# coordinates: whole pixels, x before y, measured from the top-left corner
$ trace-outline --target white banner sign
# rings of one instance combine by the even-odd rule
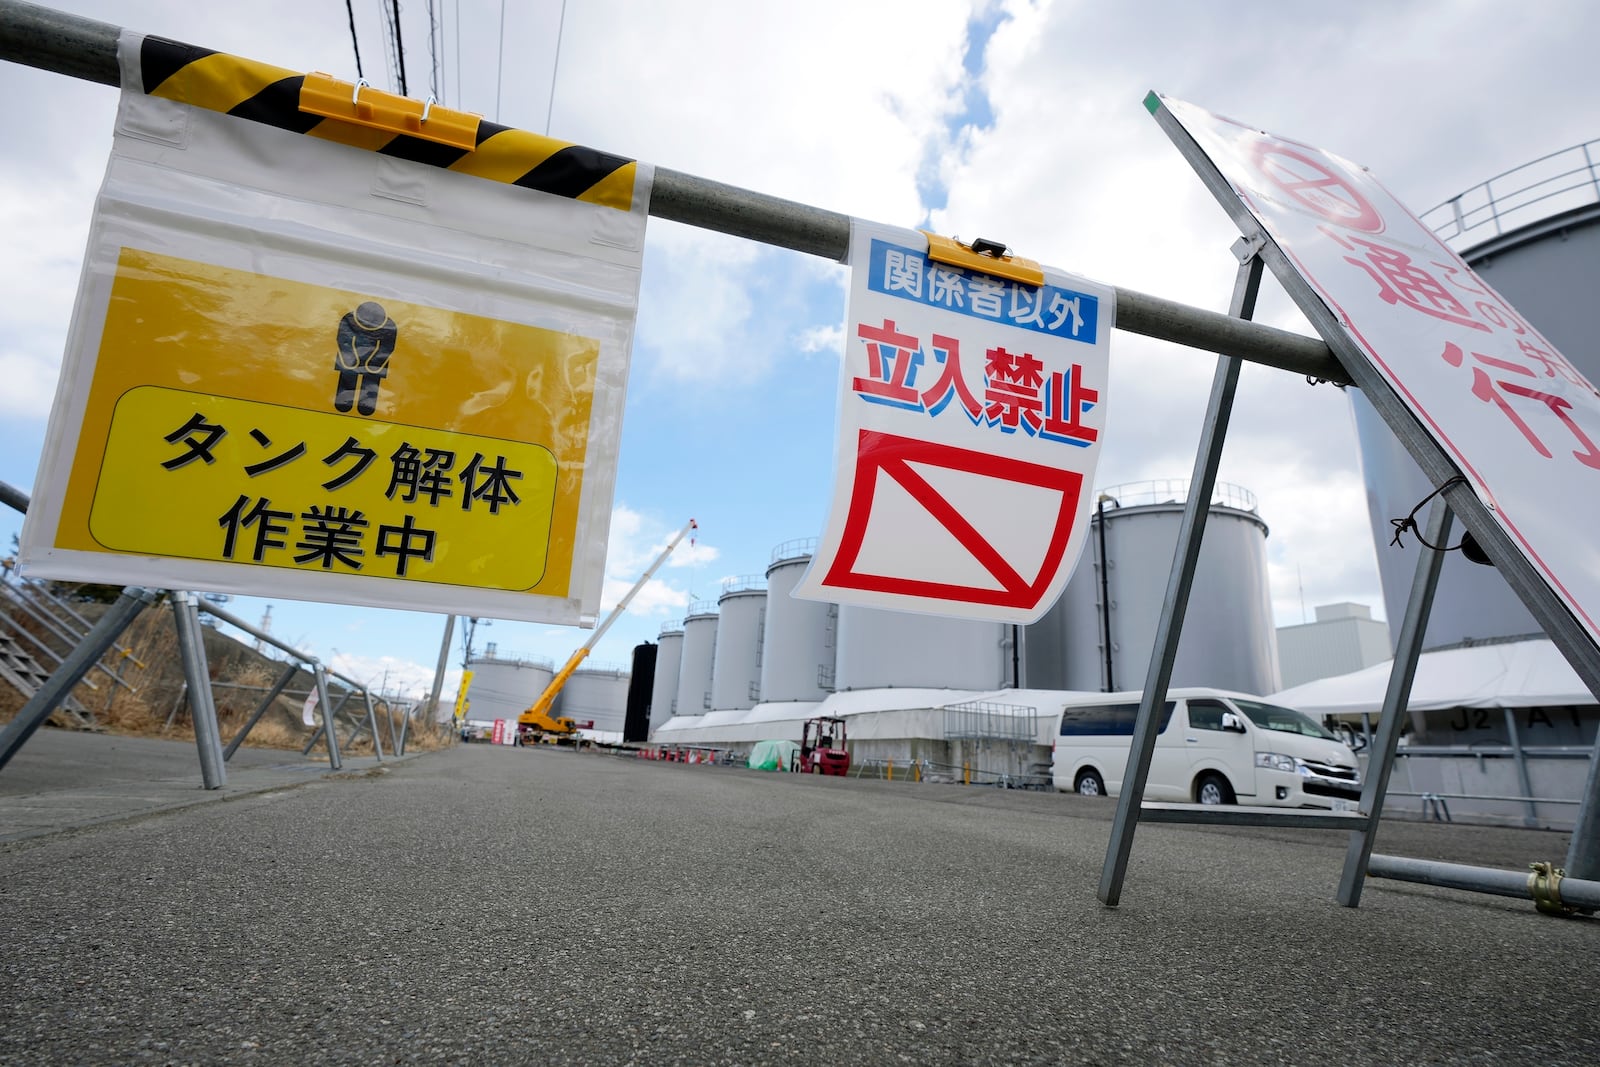
[[[1600,391],[1365,169],[1317,148],[1266,133],[1185,103],[1152,95],[1150,107],[1165,106],[1231,185],[1238,197],[1343,326],[1346,333],[1458,467],[1513,542],[1595,640],[1600,637],[1600,446]]]
[[[1105,423],[1109,335],[1115,319],[1113,289],[1047,269],[1042,285],[1030,285],[930,259],[925,234],[855,221],[851,232],[852,281],[842,377],[835,488],[826,530],[796,597],[1017,624],[1035,621],[1056,601],[1079,557],[1088,528],[1094,473]]]
[[[120,47],[124,84],[111,157],[93,220],[63,370],[19,557],[31,575],[582,624],[598,613],[651,176],[648,166],[438,110],[422,120],[423,103],[359,89],[241,59],[125,34]],[[458,126],[457,144],[426,139]]]

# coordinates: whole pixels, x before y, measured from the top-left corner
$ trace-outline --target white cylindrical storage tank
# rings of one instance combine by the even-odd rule
[[[1592,183],[1575,181],[1558,190],[1549,175],[1594,173],[1585,146],[1579,145],[1540,159],[1453,198],[1422,215],[1458,253],[1591,383],[1600,383],[1600,347],[1595,344],[1594,278],[1600,273],[1600,206],[1595,203]],[[1360,445],[1361,462],[1392,643],[1398,639],[1418,554],[1414,537],[1405,538],[1406,549],[1392,546],[1393,520],[1405,518],[1434,488],[1360,390],[1349,389]],[[1458,645],[1465,641],[1538,634],[1544,631],[1495,568],[1473,564],[1459,552],[1447,552],[1424,637],[1424,649]],[[1547,447],[1572,448],[1575,439],[1536,404],[1525,418]],[[1523,360],[1530,371],[1553,376],[1553,371],[1532,360]],[[1459,542],[1463,527],[1456,521],[1451,543]],[[1425,529],[1427,508],[1416,516]],[[1518,358],[1514,340],[1506,356]]]
[[[761,695],[764,702],[821,701],[834,687],[838,605],[794,598],[791,594],[806,571],[817,544],[815,537],[787,542],[775,547],[767,573],[767,604],[761,659]]]
[[[547,660],[499,655],[491,653],[470,659],[467,668],[474,673],[467,694],[467,721],[490,722],[496,719],[514,720],[530,707],[546,689],[554,677],[554,665]]]
[[[725,580],[718,604],[719,619],[716,631],[710,711],[750,709],[761,700],[760,681],[763,635],[767,598],[764,579],[753,575]]]
[[[1187,493],[1187,481],[1171,480],[1116,486],[1102,491],[1104,510],[1095,515],[1083,559],[1054,611],[1061,613],[1066,629],[1066,688],[1082,690],[1140,690],[1144,685],[1169,578]],[[1214,490],[1170,685],[1208,686],[1254,694],[1272,693],[1281,688],[1265,556],[1266,524],[1257,516],[1254,495],[1239,487],[1219,482]],[[1031,638],[1027,644],[1029,657],[1044,653]],[[1109,664],[1104,637],[1108,622],[1111,639]]]
[[[696,716],[705,714],[710,708],[718,617],[714,604],[707,602],[692,602],[683,625],[683,639],[675,711],[675,716]]]
[[[604,665],[593,665],[574,670],[563,687],[561,715],[570,718],[580,725],[592,721],[592,730],[620,734],[624,728],[628,690],[632,675],[627,668]]]
[[[673,716],[676,702],[684,635],[681,620],[664,624],[658,639],[655,673],[653,680],[649,730],[653,731]]]
[[[1009,625],[900,612],[840,604],[838,611],[838,641],[835,684],[837,691],[894,687],[908,687],[986,690],[1009,686],[1011,679]]]

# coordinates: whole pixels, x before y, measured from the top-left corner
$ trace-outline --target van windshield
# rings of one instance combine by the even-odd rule
[[[1301,712],[1287,708],[1241,699],[1231,701],[1241,709],[1257,727],[1268,730],[1298,734],[1327,740],[1338,740],[1333,734]]]

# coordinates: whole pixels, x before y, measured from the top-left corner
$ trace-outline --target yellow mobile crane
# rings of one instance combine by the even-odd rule
[[[557,743],[574,739],[577,728],[573,719],[566,716],[556,717],[549,714],[556,698],[567,681],[613,623],[619,618],[633,598],[638,593],[684,537],[697,528],[696,522],[691,518],[668,544],[636,583],[599,625],[588,639],[575,651],[534,704],[519,716],[518,727],[524,743],[546,742]]]

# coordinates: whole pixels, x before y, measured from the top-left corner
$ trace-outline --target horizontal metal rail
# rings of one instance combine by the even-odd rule
[[[1194,825],[1217,825],[1319,829],[1361,830],[1368,824],[1368,816],[1357,811],[1337,812],[1320,809],[1273,808],[1259,806],[1182,804],[1145,801],[1140,808],[1141,821],[1153,823],[1182,823]]]
[[[1568,804],[1577,805],[1582,803],[1582,798],[1562,798],[1456,793],[1443,793],[1435,791],[1418,792],[1400,791],[1389,789],[1385,795],[1389,797],[1428,798],[1467,800],[1527,804]]]
[[[1518,754],[1510,745],[1499,745],[1474,749],[1464,749],[1451,746],[1412,746],[1398,748],[1396,758],[1513,758]],[[1522,755],[1531,758],[1588,760],[1594,755],[1591,748],[1567,746],[1523,746]]]
[[[659,167],[654,172],[649,209],[650,215],[838,261],[848,254],[851,218],[846,215]],[[1117,286],[1115,328],[1212,353],[1218,353],[1342,385],[1351,381],[1323,340],[1194,307]],[[0,59],[115,87],[120,83],[116,46],[120,27],[18,0],[0,0]]]
[[[1524,899],[1539,899],[1536,889],[1536,879],[1527,871],[1519,872],[1376,854],[1369,859],[1368,872],[1369,877],[1391,879]],[[1563,877],[1559,883],[1560,904],[1590,910],[1600,908],[1600,882]]]

